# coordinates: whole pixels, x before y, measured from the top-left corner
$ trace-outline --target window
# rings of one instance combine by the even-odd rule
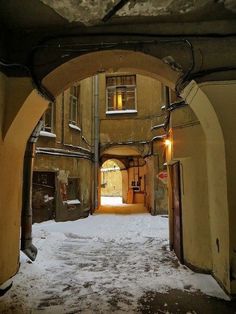
[[[70,114],[69,123],[72,125],[78,125],[79,123],[78,118],[79,108],[80,90],[80,85],[73,85],[70,89]]]
[[[44,121],[43,125],[42,130],[43,131],[51,133],[53,133],[54,114],[54,105],[53,103],[49,103],[48,108],[45,112],[43,116],[43,121]]]
[[[114,113],[132,113],[137,112],[136,107],[136,75],[124,75],[122,76],[107,76],[106,79],[107,104],[107,114]]]

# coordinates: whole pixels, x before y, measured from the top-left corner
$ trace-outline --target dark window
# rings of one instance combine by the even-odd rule
[[[43,122],[44,120],[43,129],[41,130],[48,132],[53,133],[54,116],[54,105],[53,103],[49,103],[48,108],[45,112],[43,116]]]
[[[67,195],[68,200],[72,200],[80,198],[79,197],[79,179],[77,178],[68,178],[68,182]]]
[[[79,109],[80,91],[80,85],[73,85],[70,89],[70,117],[69,121],[71,124],[78,125],[79,123],[78,114],[79,116]]]

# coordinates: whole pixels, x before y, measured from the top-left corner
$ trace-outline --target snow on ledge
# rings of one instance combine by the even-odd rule
[[[38,135],[45,137],[47,137],[56,138],[56,134],[50,132],[44,131],[40,131],[40,134]]]
[[[77,205],[82,203],[78,200],[80,199],[75,199],[73,200],[68,200],[63,202],[64,204],[71,205]]]
[[[76,125],[69,123],[69,127],[75,130],[80,131],[81,131],[81,128]]]
[[[137,110],[131,109],[133,110],[129,109],[131,110],[120,110],[106,111],[106,114],[109,114],[107,115],[112,114],[118,114],[133,113],[137,113]]]

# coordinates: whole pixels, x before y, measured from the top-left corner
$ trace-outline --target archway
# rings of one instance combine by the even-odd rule
[[[123,179],[124,175],[123,174],[126,170],[124,166],[119,160],[111,159],[109,159],[103,163],[100,169],[100,177],[101,175],[100,184],[101,189],[100,198],[101,196],[100,204],[103,205],[107,204],[109,205],[118,204],[122,204],[123,202],[123,190],[124,192],[123,184],[125,184],[124,180]]]
[[[210,270],[229,292],[234,291],[233,282],[230,288],[230,266],[234,268],[233,245],[234,236],[229,227],[228,199],[234,204],[233,192],[227,188],[226,175],[231,179],[230,172],[232,165],[232,153],[229,146],[230,133],[221,131],[225,126],[226,119],[221,117],[222,109],[217,106],[218,112],[215,108],[216,99],[212,95],[212,89],[192,83],[185,90],[183,97],[192,108],[200,120],[206,137],[208,186],[209,192],[209,212],[211,228],[208,229],[211,240],[212,258],[212,266]],[[72,60],[52,71],[42,82],[53,95],[57,95],[63,88],[67,87],[76,80],[87,77],[99,71],[115,70],[130,71],[148,75],[159,80],[174,89],[179,75],[158,59],[138,52],[117,51],[91,53]],[[34,91],[28,81],[28,86],[23,88],[26,92],[26,98],[16,99],[16,104],[13,111],[8,105],[5,111],[3,137],[1,144],[2,151],[1,160],[4,169],[10,169],[14,158],[18,171],[10,174],[6,171],[1,174],[3,182],[20,182],[25,144],[34,126],[44,110],[47,102]],[[18,245],[20,225],[21,189],[21,184],[19,184],[9,205],[9,190],[3,186],[2,193],[1,226],[9,226],[2,229],[13,245],[9,246],[2,240],[0,247],[1,251],[5,253],[0,262],[5,273],[0,278],[0,283],[4,281],[16,272],[18,265]],[[37,100],[37,107],[28,104],[34,95]],[[19,123],[27,126],[24,133],[15,133],[21,128]],[[216,154],[222,157],[220,168],[215,159]],[[225,159],[225,137],[227,141],[227,153],[230,157]],[[22,87],[21,82],[13,82],[18,90]],[[195,232],[196,244],[201,250],[197,236],[197,231]],[[8,263],[9,254],[13,255],[12,262]],[[223,195],[220,201],[216,196]],[[230,90],[231,97],[235,91]],[[208,108],[207,120],[205,113]],[[230,215],[234,218],[231,208]],[[203,103],[208,105],[203,108]],[[8,207],[8,211],[2,210]],[[34,119],[29,119],[32,115]],[[10,153],[12,157],[8,158]]]

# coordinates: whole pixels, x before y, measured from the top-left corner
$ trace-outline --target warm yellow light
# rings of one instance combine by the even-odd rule
[[[169,139],[165,139],[165,145],[168,146],[172,143],[171,142]]]
[[[122,95],[120,94],[116,95],[118,96],[117,99],[118,104],[117,105],[118,108],[116,109],[121,110],[123,109],[122,106]]]

